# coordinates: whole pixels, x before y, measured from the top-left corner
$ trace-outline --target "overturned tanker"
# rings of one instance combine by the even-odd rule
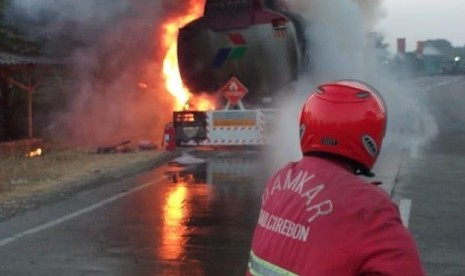
[[[273,107],[274,98],[281,92],[285,93],[289,91],[286,86],[296,79],[300,71],[306,67],[306,47],[300,21],[296,16],[286,12],[286,8],[282,0],[207,0],[203,16],[191,22],[178,31],[178,58],[180,74],[186,86],[194,93],[223,94],[227,100],[224,110],[187,110],[174,112],[173,121],[165,130],[165,143],[174,145],[227,146],[260,145],[268,144],[275,114]]]
[[[210,93],[215,93],[233,76],[240,80],[250,91],[243,100],[247,105],[256,106],[261,104],[265,99],[269,99],[298,76],[299,71],[305,67],[305,42],[301,27],[301,22],[296,15],[288,13],[284,2],[277,0],[206,0],[203,16],[191,22],[179,30],[178,41],[178,59],[181,76],[184,82],[193,93],[205,92]]]

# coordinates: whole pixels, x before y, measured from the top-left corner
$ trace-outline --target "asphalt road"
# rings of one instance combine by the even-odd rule
[[[165,165],[135,179],[127,179],[79,194],[65,201],[30,212],[0,224],[0,275],[243,275],[247,263],[250,240],[258,212],[259,196],[266,174],[261,167],[255,151],[214,151],[200,153],[208,162],[202,164],[182,167]]]
[[[411,205],[409,228],[415,237],[427,275],[442,276],[455,276],[465,275],[465,178],[465,76],[455,76],[451,77],[438,77],[426,78],[416,84],[415,94],[425,100],[425,104],[437,123],[439,133],[427,143],[421,145],[415,144],[403,156],[397,179],[394,198],[410,200]]]
[[[198,151],[193,154],[204,159],[205,163],[180,166],[166,164],[136,178],[129,178],[80,193],[61,202],[32,211],[0,223],[0,275],[235,275],[243,275],[246,267],[251,236],[256,221],[262,187],[269,174],[257,152],[253,150]],[[428,112],[405,117],[407,127],[398,128],[394,134],[388,137],[380,159],[375,168],[378,180],[383,182],[382,188],[399,203],[404,222],[416,238],[424,265],[429,275],[465,275],[465,217],[464,184],[465,165],[464,154],[465,112],[462,107],[465,103],[465,77],[429,77],[406,82],[412,97],[420,100]],[[438,124],[437,135],[424,139],[429,132],[430,120]]]

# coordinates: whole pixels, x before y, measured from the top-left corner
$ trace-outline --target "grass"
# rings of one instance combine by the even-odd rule
[[[95,150],[83,149],[57,149],[45,151],[43,156],[31,158],[28,158],[23,155],[13,155],[0,157],[0,200],[6,197],[22,197],[61,185],[92,176],[92,175],[106,170],[115,169],[140,162],[148,161],[161,153],[157,151],[138,151],[126,153],[104,154],[96,154]]]

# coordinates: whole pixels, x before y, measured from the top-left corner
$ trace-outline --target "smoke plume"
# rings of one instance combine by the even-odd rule
[[[16,0],[11,2],[5,14],[8,22],[15,25],[41,44],[45,54],[59,57],[67,76],[63,93],[67,98],[67,106],[59,113],[55,114],[49,128],[52,139],[87,145],[115,143],[125,140],[147,139],[158,142],[162,135],[162,128],[170,119],[173,101],[163,87],[160,72],[162,56],[159,38],[163,20],[182,11],[187,1],[117,0]]]
[[[66,81],[66,87],[63,92],[69,100],[65,112],[56,114],[49,130],[53,137],[86,144],[107,143],[130,139],[143,139],[160,140],[161,128],[169,120],[172,100],[161,84],[160,72],[162,56],[159,38],[161,22],[185,10],[189,1],[179,0],[85,0],[14,0],[6,13],[6,20],[20,28],[41,43],[46,53],[66,57],[64,69],[69,77]],[[376,48],[376,23],[385,15],[381,0],[287,0],[290,11],[304,19],[304,28],[310,62],[310,69],[301,75],[294,85],[297,92],[294,98],[288,98],[283,104],[276,138],[275,166],[300,157],[297,122],[303,101],[317,84],[329,81],[352,78],[368,82],[383,94],[387,103],[389,115],[387,144],[398,136],[405,144],[410,140],[433,135],[436,128],[435,123],[424,109],[420,98],[413,98],[407,89],[392,79],[379,61],[384,49]],[[144,85],[138,86],[141,81]]]
[[[386,50],[379,47],[375,47],[382,34],[377,33],[376,25],[385,15],[381,0],[354,0],[350,1],[330,0],[287,0],[291,12],[299,15],[305,22],[304,30],[306,39],[308,43],[308,55],[310,59],[310,67],[308,71],[301,75],[295,85],[297,93],[294,98],[288,98],[283,104],[279,125],[274,139],[273,158],[266,158],[273,161],[271,167],[276,168],[290,161],[301,159],[298,131],[298,121],[302,105],[308,95],[318,84],[341,79],[355,79],[364,81],[375,87],[383,96],[386,102],[388,110],[388,125],[387,136],[384,143],[383,151],[394,145],[408,147],[410,142],[421,143],[434,135],[437,131],[436,123],[424,108],[424,104],[420,98],[413,98],[408,88],[399,84],[390,74],[384,65],[381,57],[386,54]]]

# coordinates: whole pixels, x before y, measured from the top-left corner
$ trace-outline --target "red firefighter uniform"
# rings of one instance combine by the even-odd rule
[[[370,275],[411,276],[424,275],[414,241],[401,222],[398,209],[384,191],[374,185],[366,183],[362,179],[330,161],[315,157],[304,157],[301,161],[289,164],[276,173],[268,182],[262,197],[262,204],[252,243],[248,272],[253,275],[291,275],[336,276]]]

